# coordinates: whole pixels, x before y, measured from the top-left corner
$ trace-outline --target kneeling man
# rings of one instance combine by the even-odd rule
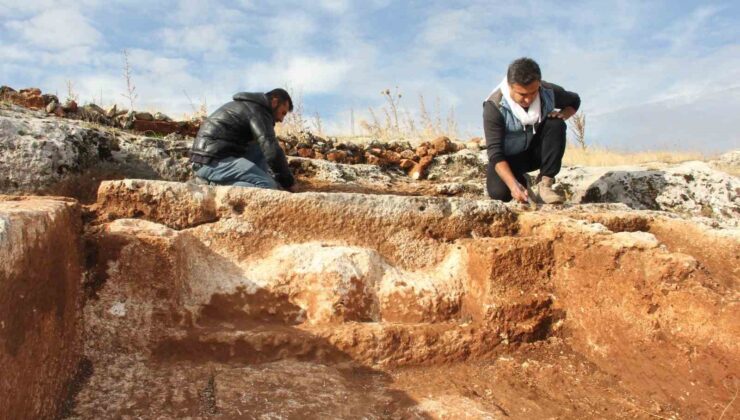
[[[290,190],[295,181],[288,165],[286,157],[277,140],[274,129],[275,122],[282,122],[287,113],[293,110],[293,104],[288,92],[283,89],[275,89],[266,93],[250,93],[244,92],[234,95],[233,100],[220,107],[203,122],[192,146],[190,159],[197,177],[214,184]],[[275,177],[269,174],[270,169]]]
[[[491,198],[506,201],[515,200],[525,202],[536,197],[529,197],[525,176],[528,171],[540,170],[535,188],[542,202],[549,204],[562,203],[565,199],[551,188],[560,169],[566,143],[566,120],[576,113],[580,105],[580,98],[576,93],[567,91],[557,85],[543,81],[538,63],[529,58],[521,58],[512,62],[503,81],[489,96],[484,103],[483,118],[487,152],[489,160],[487,168],[487,191]]]

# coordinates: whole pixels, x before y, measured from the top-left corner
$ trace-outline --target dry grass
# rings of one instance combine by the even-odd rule
[[[740,177],[740,166],[725,165],[719,164],[717,164],[712,166],[721,171],[725,172],[734,176]]]
[[[207,103],[205,98],[202,99],[199,105],[196,105],[188,94],[186,90],[182,90],[184,94],[188,100],[192,111],[191,113],[185,113],[182,118],[187,121],[203,121],[208,115],[208,108]]]
[[[446,116],[442,115],[440,99],[436,98],[434,112],[429,112],[423,96],[419,94],[418,121],[409,109],[402,107],[401,101],[403,96],[398,87],[393,91],[385,89],[380,92],[386,101],[386,105],[377,110],[369,107],[370,120],[361,120],[359,124],[361,129],[369,136],[383,141],[402,140],[417,142],[431,139],[441,136],[446,136],[452,139],[458,139],[458,127],[454,107],[450,108]]]
[[[661,151],[629,152],[622,152],[605,149],[603,148],[591,147],[584,149],[580,147],[569,146],[566,150],[563,161],[564,165],[570,166],[574,165],[591,166],[613,166],[638,164],[652,162],[677,163],[694,160],[705,160],[705,156],[697,152]]]
[[[299,135],[304,132],[309,131],[309,124],[304,114],[304,110],[302,92],[295,92],[292,88],[288,87],[286,90],[288,91],[293,103],[294,109],[286,115],[282,123],[276,124],[275,129],[277,135],[288,136],[295,135]],[[317,113],[315,118],[320,122],[320,118]]]

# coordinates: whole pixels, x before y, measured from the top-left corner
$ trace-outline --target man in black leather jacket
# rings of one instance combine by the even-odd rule
[[[203,122],[191,148],[191,161],[197,177],[214,184],[290,190],[295,181],[288,166],[287,159],[277,140],[274,129],[274,124],[282,121],[287,113],[293,110],[293,104],[288,92],[283,89],[275,89],[266,93],[254,93],[242,92],[234,95],[233,100],[220,107]]]

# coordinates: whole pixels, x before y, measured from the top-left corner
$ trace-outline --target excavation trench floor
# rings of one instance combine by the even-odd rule
[[[543,342],[510,347],[507,352],[490,360],[443,365],[379,370],[360,366],[352,362],[326,364],[290,359],[258,364],[176,361],[148,361],[122,356],[97,367],[78,396],[70,418],[239,418],[269,419],[332,418],[464,419],[600,418],[655,418],[649,413],[661,413],[666,419],[676,414],[673,407],[662,405],[650,398],[649,389],[653,384],[646,378],[645,392],[635,393],[623,388],[618,377],[604,372],[572,350],[560,339],[552,338]],[[704,414],[718,410],[707,403]]]

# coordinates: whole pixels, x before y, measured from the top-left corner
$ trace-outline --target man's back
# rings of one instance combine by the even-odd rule
[[[271,171],[276,181],[284,188],[290,188],[295,182],[288,166],[286,157],[279,145],[274,130],[274,123],[281,120],[293,104],[286,92],[282,91],[287,99],[281,100],[282,93],[274,94],[275,90],[266,94],[244,92],[234,95],[233,100],[220,107],[205,120],[200,129],[191,149],[191,160],[198,165],[208,165],[213,168],[221,165],[223,171],[211,173],[212,181],[226,183],[239,178],[246,169],[255,166],[272,182]],[[223,168],[234,159],[246,160],[234,174]],[[206,169],[201,173],[205,176]]]
[[[255,140],[252,126],[267,127],[273,124],[270,107],[264,94],[243,92],[233,96],[234,100],[223,105],[210,115],[202,124],[193,145],[192,153],[212,158],[239,157],[245,156],[248,151],[248,144]],[[253,124],[253,119],[259,119],[258,124]]]

